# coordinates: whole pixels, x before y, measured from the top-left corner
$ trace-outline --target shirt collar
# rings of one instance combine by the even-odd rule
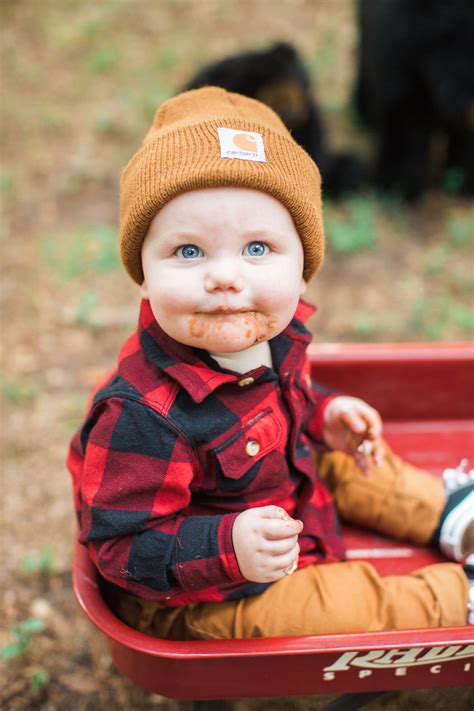
[[[199,403],[223,384],[237,381],[248,375],[232,373],[221,368],[207,351],[184,345],[169,337],[161,328],[155,319],[148,300],[144,299],[141,304],[138,333],[141,346],[146,358],[186,390],[195,403]],[[293,319],[284,331],[270,342],[274,367],[277,371],[284,367],[285,375],[297,369],[304,358],[307,346],[311,340],[311,335],[304,325],[311,314],[315,311],[315,307],[301,299],[299,303]],[[264,365],[251,372],[256,377],[269,370]]]

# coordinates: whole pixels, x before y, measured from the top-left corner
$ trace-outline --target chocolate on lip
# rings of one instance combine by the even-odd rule
[[[200,312],[209,315],[224,315],[244,313],[250,313],[254,311],[254,310],[247,307],[238,307],[224,306],[220,306],[215,309],[207,312]]]

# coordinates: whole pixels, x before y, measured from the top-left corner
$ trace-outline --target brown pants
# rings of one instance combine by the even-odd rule
[[[119,618],[134,628],[160,638],[175,639],[222,639],[247,637],[360,632],[423,627],[466,625],[468,586],[463,570],[458,564],[446,563],[427,567],[404,576],[380,577],[369,563],[355,561],[328,564],[310,565],[273,584],[262,594],[230,602],[204,602],[177,608],[167,608],[158,603],[144,600],[116,588],[108,597]],[[319,470],[331,490],[342,518],[395,538],[423,544],[430,540],[438,524],[445,499],[441,480],[411,466],[388,451],[381,469],[374,469],[371,476],[362,475],[352,458],[338,452],[319,456]]]

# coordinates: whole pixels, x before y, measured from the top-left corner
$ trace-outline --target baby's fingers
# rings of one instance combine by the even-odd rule
[[[267,519],[286,520],[290,520],[291,518],[284,508],[276,505],[267,505],[269,506],[257,507],[250,510],[261,518]]]
[[[279,556],[273,558],[273,567],[276,572],[280,572],[284,575],[289,574],[295,569],[295,563],[297,563],[299,554],[299,546],[297,543],[289,552],[284,555]]]
[[[367,437],[372,440],[375,440],[381,437],[382,433],[382,420],[378,412],[372,408],[368,407],[366,413],[367,433]]]
[[[261,533],[264,538],[269,541],[275,541],[289,538],[299,534],[303,528],[303,524],[301,521],[289,518],[288,520],[269,519],[262,521],[262,526]]]
[[[277,557],[285,554],[289,552],[297,545],[299,536],[295,535],[288,538],[281,539],[277,540],[272,540],[264,539],[262,543],[262,550],[271,555]]]
[[[355,410],[349,408],[341,410],[341,418],[343,422],[348,428],[351,431],[358,434],[364,434],[367,430],[367,421],[362,417],[360,413]]]
[[[358,446],[356,451],[353,456],[360,469],[368,476],[371,472],[371,462],[372,460],[376,467],[380,467],[382,464],[385,452],[383,442],[380,438],[373,441],[367,438]]]

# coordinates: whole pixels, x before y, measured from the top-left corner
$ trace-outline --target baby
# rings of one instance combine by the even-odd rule
[[[120,247],[124,267],[141,289],[142,301],[138,331],[123,345],[116,370],[98,390],[82,427],[72,442],[68,464],[73,475],[81,538],[105,581],[110,604],[124,621],[141,631],[171,639],[198,639],[348,632],[466,624],[470,585],[460,563],[442,563],[403,576],[379,577],[372,565],[361,561],[345,562],[336,505],[345,518],[418,543],[437,542],[451,559],[462,562],[474,552],[473,475],[454,470],[453,492],[444,490],[442,481],[399,460],[383,441],[380,415],[360,399],[329,392],[310,382],[306,350],[311,338],[304,323],[314,309],[300,298],[323,259],[324,244],[319,171],[309,156],[299,147],[273,111],[257,101],[210,86],[169,99],[157,112],[143,145],[124,170],[121,187]]]

